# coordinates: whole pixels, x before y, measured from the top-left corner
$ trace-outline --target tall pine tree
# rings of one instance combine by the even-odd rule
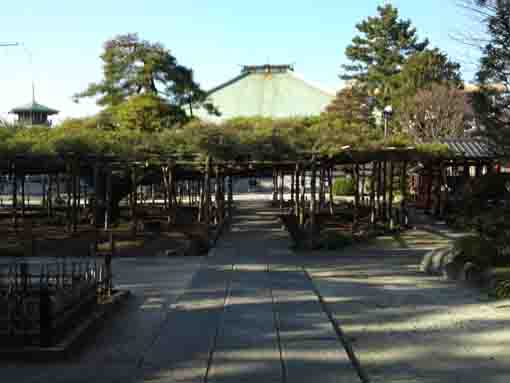
[[[399,18],[398,9],[389,4],[377,8],[378,16],[370,17],[360,23],[356,27],[360,34],[352,39],[352,44],[346,48],[346,56],[353,63],[343,66],[344,72],[341,78],[345,80],[353,81],[356,85],[364,88],[368,91],[376,94],[375,105],[381,107],[390,102],[396,76],[400,73],[402,66],[408,57],[418,52],[425,50],[429,44],[428,40],[419,41],[416,31],[410,20],[403,20]]]
[[[510,123],[510,21],[510,1],[478,1],[481,10],[485,12],[485,19],[488,42],[482,50],[482,56],[477,78],[481,85],[479,93],[475,94],[474,101],[474,107],[482,124],[486,129],[487,134],[500,144],[510,148],[510,132],[508,128]]]

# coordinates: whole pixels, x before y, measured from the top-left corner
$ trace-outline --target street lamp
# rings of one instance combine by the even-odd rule
[[[388,120],[392,117],[393,113],[393,108],[391,105],[387,105],[383,110],[384,126],[384,138],[386,139],[388,135]]]

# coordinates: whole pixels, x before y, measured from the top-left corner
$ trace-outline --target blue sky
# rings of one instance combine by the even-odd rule
[[[89,0],[85,1],[53,0],[4,1],[0,16],[0,42],[20,41],[26,48],[0,48],[0,117],[5,117],[8,109],[31,100],[31,79],[35,79],[37,100],[62,111],[60,117],[88,115],[97,111],[93,101],[75,104],[70,100],[73,94],[87,87],[87,83],[101,79],[101,62],[99,58],[103,42],[119,33],[136,32],[144,39],[162,42],[177,58],[179,62],[194,69],[198,81],[207,89],[225,81],[239,73],[240,65],[269,63],[276,64],[294,63],[296,71],[309,80],[329,88],[337,89],[342,85],[338,77],[341,64],[346,62],[344,52],[355,33],[355,24],[370,15],[375,15],[377,6],[385,2],[380,0],[344,0],[288,1],[191,0],[178,2],[171,0]],[[456,0],[393,0],[393,4],[398,7],[403,18],[410,18],[418,30],[419,35],[430,39],[433,46],[437,46],[463,65],[464,79],[471,81],[475,70],[478,53],[451,38],[464,29],[477,26],[456,4]]]

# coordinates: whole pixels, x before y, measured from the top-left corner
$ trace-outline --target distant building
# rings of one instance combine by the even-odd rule
[[[323,112],[335,97],[335,92],[329,91],[308,82],[296,74],[292,65],[264,65],[260,66],[244,66],[240,75],[216,87],[208,92],[208,99],[218,110],[222,115],[218,117],[210,115],[204,110],[195,111],[197,116],[206,120],[220,121],[236,117],[245,117],[258,116],[274,118],[309,116],[318,115]]]
[[[9,113],[17,115],[18,122],[25,125],[52,125],[48,117],[55,114],[59,114],[59,111],[45,106],[36,102],[34,98],[31,103],[26,104],[12,109]]]

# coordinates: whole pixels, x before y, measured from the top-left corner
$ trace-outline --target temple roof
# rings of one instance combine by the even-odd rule
[[[33,101],[29,103],[12,109],[10,112],[15,114],[27,112],[32,112],[45,113],[49,115],[58,114],[59,112],[60,111],[45,106],[34,101]]]
[[[305,80],[294,72],[294,68],[290,65],[262,65],[260,66],[244,66],[238,76],[217,86],[208,92],[208,99],[221,113],[220,120],[238,117],[260,116],[275,118],[320,115],[336,96],[334,91],[326,90]],[[210,120],[219,119],[209,115],[203,110],[198,110],[196,114],[202,118]]]

